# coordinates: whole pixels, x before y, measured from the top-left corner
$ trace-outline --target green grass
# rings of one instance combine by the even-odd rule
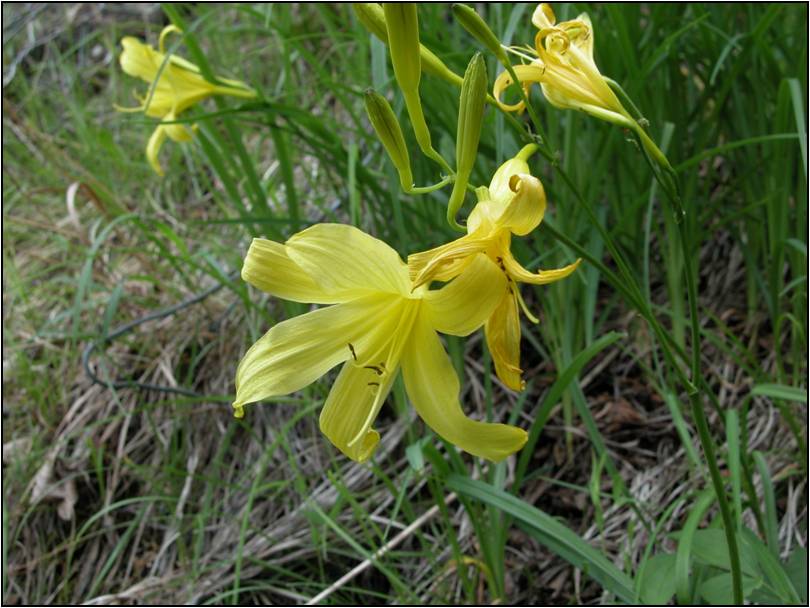
[[[315,221],[350,222],[393,245],[403,256],[456,238],[445,219],[448,188],[422,196],[406,195],[363,111],[363,93],[370,85],[389,99],[403,126],[417,187],[439,182],[439,166],[420,155],[384,45],[366,33],[348,5],[172,5],[156,10],[50,6],[32,13],[4,4],[3,321],[3,599],[9,603],[111,601],[230,603],[302,603],[327,590],[323,603],[545,603],[666,601],[731,603],[735,569],[704,450],[713,448],[740,561],[742,590],[750,603],[806,602],[807,480],[807,8],[799,5],[558,5],[558,21],[587,10],[593,22],[598,67],[622,86],[649,123],[649,133],[679,173],[689,249],[684,253],[670,205],[630,133],[582,114],[551,107],[535,86],[530,97],[552,161],[537,154],[530,166],[545,186],[550,206],[538,231],[514,241],[513,252],[529,268],[556,268],[583,256],[581,268],[566,281],[522,291],[541,324],[522,326],[527,390],[517,395],[499,385],[481,334],[446,341],[462,380],[465,412],[519,425],[530,432],[530,444],[506,463],[489,465],[456,451],[418,421],[398,380],[378,421],[384,440],[371,463],[354,465],[331,447],[316,425],[334,374],[287,398],[250,409],[244,421],[233,420],[229,405],[236,365],[251,343],[272,325],[307,309],[264,296],[234,277],[252,236],[283,239]],[[262,93],[260,102],[216,99],[187,113],[199,127],[192,144],[164,144],[165,179],[152,173],[143,154],[153,121],[113,110],[146,88],[118,68],[119,38],[132,34],[153,43],[170,18],[188,33],[169,42],[206,72],[245,81]],[[496,167],[520,148],[532,120],[487,109],[471,184],[487,184]],[[448,5],[419,6],[421,40],[460,75],[479,46],[453,19]],[[422,75],[422,103],[436,150],[454,160],[459,90],[430,75]],[[502,42],[532,44],[531,5],[491,5],[483,15]],[[114,328],[221,284],[215,295],[104,342]],[[694,272],[699,323],[691,315],[684,272]],[[82,367],[82,353],[96,341],[89,364],[106,385],[92,384]],[[329,586],[366,559],[363,571],[340,587]],[[690,376],[701,392],[691,407],[684,380]],[[172,386],[196,396],[157,392],[142,385]],[[689,373],[698,328],[699,377]],[[485,52],[490,85],[502,68]],[[700,432],[695,406],[709,419],[705,434]],[[395,547],[386,545],[409,525],[413,528]],[[143,386],[115,388],[116,380]]]

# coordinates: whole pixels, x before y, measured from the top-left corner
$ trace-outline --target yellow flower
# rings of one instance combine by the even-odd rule
[[[257,94],[241,82],[221,78],[222,85],[212,84],[203,78],[197,66],[175,55],[166,56],[164,45],[167,34],[181,31],[171,24],[161,32],[159,40],[159,51],[133,37],[124,37],[121,42],[123,50],[119,60],[124,73],[144,80],[151,85],[145,98],[139,98],[141,105],[135,108],[116,108],[122,111],[144,112],[148,116],[162,119],[161,123],[151,136],[146,149],[147,158],[151,166],[160,175],[164,175],[158,159],[159,149],[167,137],[180,143],[191,140],[192,133],[184,124],[164,124],[177,120],[180,114],[192,106],[213,95],[227,95],[245,98],[254,98]]]
[[[576,19],[556,24],[556,18],[550,6],[544,2],[538,6],[533,15],[532,22],[539,30],[536,36],[534,49],[527,50],[535,56],[528,65],[513,65],[515,74],[527,93],[532,83],[539,83],[546,98],[553,106],[563,109],[581,110],[598,118],[630,128],[634,128],[635,122],[621,103],[596,65],[593,57],[594,37],[591,21],[587,14],[582,13]],[[502,72],[495,82],[493,95],[505,111],[523,111],[524,105],[522,101],[514,105],[503,104],[500,100],[502,94],[513,82],[508,72]]]
[[[442,437],[472,454],[498,462],[522,447],[527,434],[517,427],[471,420],[464,415],[459,404],[459,380],[436,332],[466,336],[482,325],[498,303],[506,282],[496,265],[485,256],[473,256],[468,271],[440,290],[430,291],[425,287],[413,289],[406,266],[395,251],[384,243],[349,225],[319,224],[291,237],[285,244],[254,238],[244,263],[241,277],[256,287],[281,298],[300,302],[332,305],[283,322],[273,327],[248,350],[236,372],[235,416],[242,417],[244,405],[298,391],[340,363],[344,364],[319,415],[321,431],[346,455],[357,462],[369,459],[379,440],[379,433],[371,427],[401,367],[408,396],[421,418]]]
[[[533,322],[539,322],[528,310],[515,283],[547,284],[566,277],[577,268],[579,261],[560,269],[533,273],[522,267],[512,255],[510,249],[512,234],[523,236],[535,229],[542,220],[546,205],[546,197],[541,181],[530,174],[527,159],[537,148],[531,143],[497,170],[488,188],[480,188],[476,191],[479,201],[468,218],[467,229],[468,234],[452,242],[430,250],[412,255],[408,257],[409,271],[414,285],[421,286],[432,280],[446,281],[468,270],[482,252],[498,265],[506,279],[501,288],[499,303],[487,321],[485,329],[486,337],[498,377],[512,390],[521,390],[524,385],[521,375],[519,306]]]

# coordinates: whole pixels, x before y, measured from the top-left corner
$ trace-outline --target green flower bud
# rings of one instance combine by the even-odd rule
[[[487,24],[473,8],[463,4],[453,4],[452,9],[455,17],[466,31],[469,33],[494,54],[502,64],[508,62],[507,56],[498,39]]]
[[[383,144],[392,162],[398,171],[401,185],[406,192],[411,191],[413,184],[413,180],[408,151],[405,142],[401,128],[389,103],[384,97],[372,89],[368,89],[365,93],[365,108],[371,123],[378,137]]]
[[[389,50],[397,82],[401,88],[412,127],[418,144],[424,154],[438,163],[448,173],[453,172],[442,156],[433,148],[429,129],[424,116],[419,91],[419,86],[421,75],[421,63],[417,7],[415,3],[386,3],[383,7],[388,36]]]
[[[457,165],[456,178],[448,206],[447,217],[450,224],[459,228],[454,217],[463,203],[469,178],[476,160],[488,87],[486,65],[481,53],[476,53],[470,62],[465,73],[461,90],[456,147],[456,161]]]
[[[371,33],[387,45],[389,44],[384,10],[378,3],[353,3],[354,11],[362,25]],[[422,69],[456,86],[461,86],[462,78],[451,70],[431,51],[420,43],[419,47]]]
[[[421,66],[418,19],[416,3],[385,3],[383,7],[387,29],[390,55],[397,82],[405,94],[418,90],[421,74]]]
[[[376,3],[353,3],[353,8],[361,24],[371,33],[387,45],[388,39],[385,19],[382,7]]]

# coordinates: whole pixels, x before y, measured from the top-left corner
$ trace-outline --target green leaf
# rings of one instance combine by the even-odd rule
[[[692,555],[694,559],[704,564],[730,571],[730,561],[725,532],[719,528],[699,530],[695,532],[692,543]],[[756,577],[763,575],[757,565],[757,557],[749,548],[743,545],[740,552],[741,570],[746,574]]]
[[[744,528],[742,532],[744,543],[748,545],[757,558],[765,579],[772,589],[781,599],[783,603],[796,604],[800,603],[799,595],[785,569],[769,549],[752,531]]]
[[[807,548],[797,547],[791,554],[785,565],[785,570],[789,578],[793,585],[799,593],[802,604],[807,604],[808,600],[808,569]]]
[[[564,392],[577,375],[591,359],[604,349],[626,335],[618,332],[609,332],[601,337],[577,354],[566,369],[560,374],[546,395],[530,428],[528,440],[520,455],[513,485],[515,491],[519,488],[522,482],[531,457],[534,452],[534,448],[553,408],[562,396]]]
[[[803,389],[779,384],[759,384],[754,386],[751,392],[752,395],[766,396],[770,398],[807,403],[807,389]]]
[[[675,579],[672,574],[675,566],[675,554],[666,553],[656,555],[649,559],[644,567],[640,590],[640,599],[644,604],[653,605],[665,605],[675,593]]]
[[[523,525],[519,526],[539,542],[601,584],[604,589],[612,593],[624,603],[637,603],[631,579],[604,556],[567,527],[552,517],[518,498],[494,487],[489,484],[456,474],[452,474],[447,477],[446,486],[453,491],[478,500],[495,507],[516,518]]]
[[[693,541],[699,524],[709,507],[713,504],[715,497],[713,489],[709,488],[699,494],[693,505],[692,509],[679,536],[674,573],[678,603],[687,604],[691,603],[691,581],[689,575]]]
[[[730,573],[724,573],[710,578],[702,582],[699,587],[699,595],[710,604],[715,605],[728,605],[733,604],[732,577]],[[744,597],[747,597],[756,589],[762,585],[762,580],[749,577],[743,576],[742,581]]]
[[[753,455],[753,459],[761,478],[763,499],[765,506],[765,533],[767,544],[776,559],[778,559],[779,553],[778,530],[778,523],[773,484],[768,466],[761,451],[754,451]]]

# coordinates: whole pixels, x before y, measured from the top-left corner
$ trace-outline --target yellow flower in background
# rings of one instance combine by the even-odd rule
[[[497,264],[506,280],[502,285],[498,304],[486,322],[485,331],[487,342],[499,378],[512,390],[521,390],[524,385],[521,375],[519,306],[534,323],[539,322],[528,310],[520,294],[517,283],[546,284],[565,278],[576,269],[580,260],[561,269],[531,272],[522,267],[512,254],[510,248],[512,235],[524,236],[536,228],[542,220],[546,205],[546,197],[541,181],[530,174],[527,159],[538,148],[531,143],[497,170],[488,188],[483,187],[476,190],[479,200],[468,219],[466,235],[452,242],[427,251],[411,255],[408,259],[409,271],[414,285],[421,286],[433,280],[447,281],[469,270],[474,260],[484,254]]]
[[[465,337],[483,324],[497,306],[507,285],[502,272],[485,255],[472,256],[465,272],[441,289],[413,288],[405,264],[391,247],[349,225],[318,224],[291,237],[285,244],[254,238],[243,265],[242,279],[262,290],[285,300],[331,305],[277,324],[250,348],[236,370],[235,416],[242,417],[245,404],[293,393],[313,382],[338,364],[343,365],[320,414],[320,428],[333,444],[352,460],[364,461],[373,453],[381,436],[371,427],[401,368],[408,397],[424,422],[444,438],[470,453],[497,462],[521,448],[527,439],[526,432],[516,427],[467,419],[459,404],[460,382],[436,331]]]
[[[187,142],[193,137],[190,130],[185,124],[165,124],[176,120],[183,111],[213,95],[227,95],[244,98],[254,98],[257,94],[243,83],[231,80],[221,79],[222,85],[212,84],[203,78],[197,66],[178,56],[165,54],[165,39],[168,34],[181,31],[171,24],[161,32],[159,40],[159,51],[133,37],[124,37],[121,42],[123,49],[120,59],[120,64],[124,72],[149,83],[150,87],[145,97],[139,99],[141,106],[134,108],[116,108],[122,111],[144,112],[148,116],[162,119],[161,123],[151,136],[146,149],[147,158],[151,166],[160,175],[164,175],[157,156],[166,137],[178,142]]]
[[[535,56],[528,65],[513,65],[516,76],[527,93],[532,83],[539,83],[546,98],[553,106],[563,109],[581,110],[598,118],[630,128],[635,127],[635,122],[621,103],[596,65],[593,57],[594,35],[590,19],[586,13],[580,14],[576,19],[556,24],[556,18],[550,6],[544,2],[538,6],[533,15],[532,22],[539,30],[536,36],[534,49],[527,49]],[[525,108],[522,101],[514,105],[509,105],[500,101],[502,94],[513,82],[508,72],[503,72],[495,82],[493,95],[505,111],[521,111]]]

